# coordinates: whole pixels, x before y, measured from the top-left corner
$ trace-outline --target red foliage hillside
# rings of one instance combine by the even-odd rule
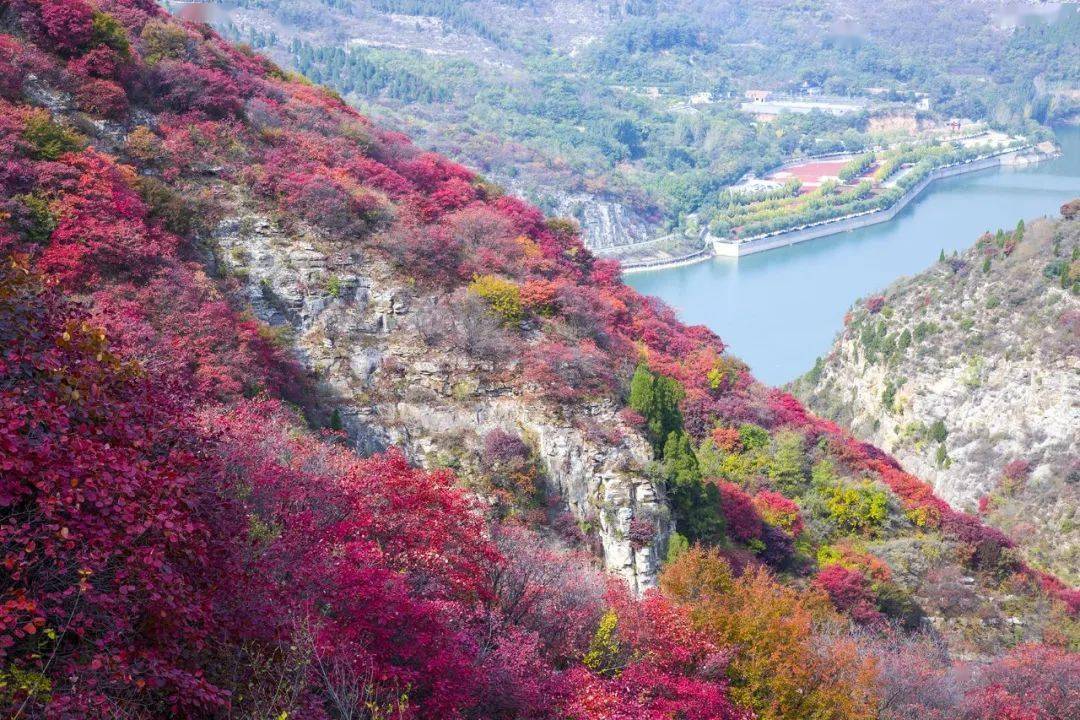
[[[175,382],[114,354],[103,331],[12,257],[0,275],[0,416],[4,420],[0,437],[0,545],[4,550],[3,603],[0,607],[0,674],[7,717],[107,717],[122,707],[125,717],[218,717],[227,710],[264,716],[285,701],[301,717],[340,717],[366,702],[402,717],[601,717],[608,707],[639,717],[745,717],[731,706],[706,646],[682,637],[686,616],[657,595],[639,609],[623,589],[612,587],[608,596],[621,613],[621,647],[635,658],[633,667],[617,677],[558,666],[582,656],[601,607],[603,587],[574,560],[545,550],[525,531],[514,532],[501,555],[449,474],[413,470],[397,452],[362,460],[339,445],[294,432],[295,420],[276,400],[242,401],[192,414]]]
[[[540,402],[569,404],[597,396],[623,403],[631,369],[641,361],[685,387],[680,409],[688,431],[700,442],[719,424],[795,429],[851,470],[888,485],[922,527],[947,533],[967,549],[971,566],[1037,576],[1006,557],[1009,539],[950,508],[888,458],[807,413],[791,396],[761,387],[706,328],[681,325],[669,308],[622,285],[617,264],[591,256],[569,223],[550,219],[459,166],[370,123],[329,92],[288,76],[268,61],[224,42],[207,27],[173,20],[151,0],[0,0],[0,540],[0,709],[9,717],[180,717],[745,718],[767,706],[737,668],[747,664],[744,636],[697,612],[693,603],[655,592],[640,600],[598,578],[584,559],[552,549],[526,528],[492,528],[449,473],[413,469],[398,451],[361,459],[333,434],[313,435],[285,401],[305,401],[304,376],[279,338],[236,303],[233,285],[209,268],[199,238],[218,209],[211,196],[218,185],[239,189],[291,223],[386,256],[424,292],[443,295],[487,274],[516,289],[532,336],[507,325],[506,336],[521,366],[515,381]],[[764,493],[754,496],[725,484],[735,540],[801,533],[798,509]],[[821,582],[839,608],[870,613],[861,580],[834,571]],[[875,667],[836,642],[812,656],[861,668],[850,677],[868,678]],[[795,592],[773,590],[767,573],[756,569],[750,591],[794,603]],[[1023,707],[1009,682],[994,682],[979,691]],[[805,617],[842,625],[813,592]],[[501,463],[522,453],[497,437],[490,452]],[[1041,578],[1049,590],[1076,601],[1056,580]]]

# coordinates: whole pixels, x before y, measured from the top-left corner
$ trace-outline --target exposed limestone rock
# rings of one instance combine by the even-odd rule
[[[267,323],[291,327],[302,360],[318,377],[326,402],[337,408],[342,425],[360,452],[374,452],[392,444],[401,446],[414,461],[427,466],[441,464],[446,458],[474,454],[485,434],[495,428],[518,433],[533,447],[544,468],[550,492],[559,494],[578,523],[598,537],[605,565],[639,591],[655,585],[661,554],[673,525],[663,493],[643,471],[652,454],[641,435],[623,424],[611,403],[579,404],[570,409],[551,406],[500,380],[500,367],[467,354],[427,346],[414,325],[417,294],[379,257],[280,229],[270,218],[240,204],[216,227],[211,238],[220,267],[240,277],[255,314]],[[627,536],[634,517],[652,522],[657,531],[651,545],[637,549]],[[597,437],[585,428],[604,428],[617,440]]]
[[[616,248],[642,242],[649,239],[656,229],[651,227],[623,205],[616,202],[602,200],[588,195],[576,195],[567,198],[559,209],[564,213],[579,216],[584,240],[589,248],[601,253]]]
[[[55,114],[66,114],[74,109],[74,101],[70,94],[61,91],[47,84],[33,73],[27,75],[23,88],[27,98],[32,104],[40,106]]]

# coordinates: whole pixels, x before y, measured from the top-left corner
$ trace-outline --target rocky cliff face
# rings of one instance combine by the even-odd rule
[[[548,493],[562,500],[578,524],[599,541],[605,565],[638,591],[654,586],[672,521],[663,493],[643,472],[652,452],[638,431],[625,426],[610,401],[555,408],[505,380],[505,359],[490,359],[493,350],[475,347],[454,352],[433,346],[427,337],[431,299],[408,285],[385,261],[354,246],[343,249],[312,231],[304,236],[284,230],[267,215],[237,199],[234,211],[214,229],[209,243],[222,270],[241,279],[254,313],[263,321],[289,331],[302,361],[319,383],[322,396],[318,406],[333,410],[358,450],[367,454],[396,444],[416,462],[429,467],[451,464],[465,477],[476,465],[484,436],[493,429],[518,433],[531,445],[543,467]],[[651,542],[644,544],[630,540],[630,523],[637,518],[655,527]],[[463,310],[443,307],[439,314]]]
[[[612,400],[555,404],[542,391],[523,393],[516,360],[497,347],[497,323],[465,293],[440,300],[440,293],[422,291],[376,250],[329,239],[316,225],[276,217],[240,183],[219,176],[220,167],[206,165],[190,193],[214,198],[212,216],[220,219],[203,240],[206,264],[211,271],[237,280],[254,315],[281,332],[321,393],[311,405],[329,418],[335,415],[359,452],[367,454],[398,445],[415,462],[427,467],[453,466],[461,477],[480,470],[483,439],[492,429],[512,432],[525,438],[542,467],[549,501],[570,512],[586,541],[595,545],[606,567],[639,592],[656,585],[663,550],[675,526],[662,487],[645,473],[653,454],[638,429],[626,426]],[[91,120],[76,111],[73,96],[33,76],[27,81],[27,93],[36,103],[81,129],[100,149],[123,154],[127,135],[117,122]],[[452,351],[430,337],[455,314],[472,301],[466,342]],[[633,521],[653,528],[646,542],[630,532]],[[151,114],[135,110],[138,120],[154,127],[156,120]]]
[[[855,305],[830,354],[793,387],[814,409],[850,427],[857,435],[894,454],[909,471],[932,482],[937,492],[954,505],[976,510],[1019,540],[1030,558],[1076,582],[1080,565],[1080,526],[1077,515],[1080,486],[1080,301],[1074,288],[1080,221],[1038,221],[1019,231],[985,236],[962,256],[943,260],[919,276],[897,282],[878,296]]]
[[[657,228],[652,227],[625,205],[615,201],[602,199],[585,194],[568,197],[562,204],[561,210],[563,214],[579,216],[584,241],[587,247],[597,252],[610,254],[613,250],[643,242],[660,232]]]
[[[646,217],[617,195],[592,193],[584,190],[568,190],[569,183],[548,187],[550,181],[526,169],[513,177],[496,174],[493,178],[513,193],[526,197],[539,197],[543,206],[551,209],[559,216],[572,217],[579,223],[583,244],[596,254],[613,258],[647,256],[656,250],[657,240],[666,234],[658,217]]]

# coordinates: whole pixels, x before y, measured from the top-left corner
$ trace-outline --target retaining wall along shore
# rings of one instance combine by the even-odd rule
[[[679,267],[704,261],[712,257],[740,257],[861,228],[891,220],[932,183],[938,180],[1000,166],[1031,152],[1034,148],[1026,147],[935,169],[909,190],[893,205],[886,208],[819,222],[812,225],[733,242],[711,236],[710,244],[694,253],[675,258],[628,263],[622,266],[623,273],[628,274]],[[1044,159],[1046,154],[1035,155],[1035,160]]]
[[[739,257],[839,233],[858,229],[891,220],[935,181],[999,166],[1008,158],[1015,156],[1022,151],[1012,151],[999,155],[977,159],[933,170],[922,180],[910,189],[895,203],[890,207],[826,221],[810,226],[776,233],[735,243],[714,239],[713,244],[714,254],[718,256]]]

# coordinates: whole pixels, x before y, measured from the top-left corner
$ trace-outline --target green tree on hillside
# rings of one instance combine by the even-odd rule
[[[776,454],[769,467],[768,474],[774,481],[778,489],[788,496],[796,496],[801,495],[805,488],[806,481],[805,472],[805,454],[803,448],[803,435],[793,431],[782,431],[776,437]]]
[[[652,374],[644,364],[640,364],[636,370],[631,383],[629,402],[630,407],[646,419],[647,433],[657,459],[663,457],[664,445],[670,433],[682,431],[683,419],[677,403],[684,397],[684,388],[673,378]]]
[[[719,489],[714,485],[703,481],[699,465],[688,435],[680,431],[669,433],[663,449],[663,464],[669,496],[679,532],[692,542],[717,543],[724,537],[724,521],[720,511]]]

